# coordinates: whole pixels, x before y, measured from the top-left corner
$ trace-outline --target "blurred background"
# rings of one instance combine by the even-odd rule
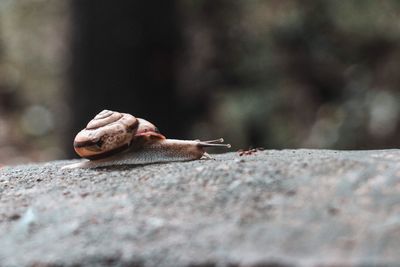
[[[103,109],[109,109],[127,112],[155,123],[166,136],[180,139],[191,138],[205,139],[223,137],[236,148],[263,147],[270,149],[295,148],[362,149],[396,148],[400,146],[400,0],[375,1],[283,0],[192,0],[158,1],[0,0],[0,164],[13,164],[75,157],[72,147],[73,137],[92,117]]]

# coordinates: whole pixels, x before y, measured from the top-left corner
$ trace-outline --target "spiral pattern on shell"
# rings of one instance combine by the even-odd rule
[[[104,110],[98,114],[87,124],[86,128],[80,131],[76,136],[74,142],[74,148],[78,155],[85,158],[94,159],[102,158],[123,150],[129,146],[132,139],[136,132],[139,123],[138,119],[131,115],[126,113],[121,113],[108,110]]]

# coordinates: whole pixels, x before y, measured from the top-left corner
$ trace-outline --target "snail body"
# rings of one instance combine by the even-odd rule
[[[223,138],[209,141],[168,139],[159,132],[155,125],[143,119],[137,118],[129,114],[106,110],[102,110],[95,118],[90,121],[86,127],[76,135],[74,142],[74,149],[78,155],[89,160],[74,164],[68,165],[63,168],[93,168],[107,166],[131,164],[146,164],[164,162],[193,160],[210,157],[205,150],[206,147],[230,147],[230,144],[223,144]]]

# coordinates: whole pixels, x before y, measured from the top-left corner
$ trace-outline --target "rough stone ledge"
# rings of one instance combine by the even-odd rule
[[[236,153],[220,154],[212,160],[84,170],[60,170],[70,160],[4,168],[0,170],[0,266],[7,266],[333,266],[396,265],[400,263],[400,150],[357,151],[301,150],[268,150],[241,157]]]

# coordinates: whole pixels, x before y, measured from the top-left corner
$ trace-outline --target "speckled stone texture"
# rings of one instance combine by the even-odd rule
[[[4,168],[0,170],[0,266],[255,266],[347,266],[400,265],[400,150],[360,151],[298,150],[267,150],[240,157],[236,152],[218,155],[212,160],[94,169],[60,170],[72,161],[61,161]]]

